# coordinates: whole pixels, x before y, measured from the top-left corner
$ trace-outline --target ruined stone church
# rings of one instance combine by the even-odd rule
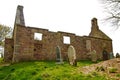
[[[97,59],[102,60],[105,58],[108,59],[109,57],[109,53],[112,52],[112,39],[110,38],[104,33],[100,30],[98,25],[97,23],[97,19],[95,18],[94,17],[91,21],[91,31],[89,35],[87,36],[78,36],[72,33],[62,32],[61,31],[55,32],[49,31],[48,29],[44,29],[33,27],[25,26],[24,16],[23,11],[23,6],[20,6],[20,4],[17,8],[15,21],[14,26],[13,35],[11,39],[6,38],[5,40],[5,44],[4,59],[7,62],[16,62],[34,60],[56,60],[57,56],[56,52],[56,48],[59,47],[61,52],[61,56],[63,60],[67,60],[68,58],[68,48],[71,44],[75,49],[76,53],[76,59],[79,60],[83,60],[90,59],[88,54],[94,50],[95,50],[97,54]],[[65,42],[64,39],[68,39],[68,42]],[[106,51],[106,55],[103,54],[104,51]]]

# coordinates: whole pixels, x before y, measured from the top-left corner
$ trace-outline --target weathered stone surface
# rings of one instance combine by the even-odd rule
[[[109,53],[112,52],[112,44],[111,40],[108,40],[96,38],[84,36],[84,37],[77,36],[73,34],[70,33],[58,32],[57,33],[48,31],[48,30],[37,28],[27,27],[23,27],[20,25],[16,25],[17,28],[15,28],[14,33],[13,42],[14,40],[14,45],[10,45],[13,46],[13,52],[15,55],[13,60],[16,59],[18,59],[18,61],[24,60],[24,58],[30,60],[56,60],[56,47],[58,44],[61,48],[61,53],[63,60],[67,60],[67,53],[69,45],[70,44],[64,44],[63,41],[63,36],[69,36],[72,44],[76,50],[77,61],[78,60],[83,60],[88,59],[87,53],[93,50],[96,50],[98,59],[102,59],[102,52],[104,49],[104,44],[106,44],[105,46],[107,50]],[[36,32],[41,33],[43,34],[42,39],[41,41],[34,40],[34,33]],[[29,55],[29,58],[27,58],[23,55],[21,54],[25,54]],[[86,40],[89,40],[89,43],[86,43]],[[7,49],[8,48],[4,49],[9,51],[9,48]],[[88,45],[90,46],[87,46]],[[53,57],[50,57],[51,56]]]
[[[97,62],[97,54],[95,50],[94,49],[91,53],[91,58],[92,62]]]
[[[73,46],[69,46],[68,51],[68,56],[70,65],[77,66],[76,56],[76,52]]]
[[[104,33],[100,30],[98,26],[97,20],[98,19],[94,18],[91,20],[92,28],[91,26],[91,31],[89,35],[89,36],[99,38],[106,39],[110,40],[110,38]]]
[[[5,43],[4,52],[4,58],[5,62],[11,62],[13,57],[13,47],[14,49],[13,44],[13,39],[5,39]]]
[[[110,51],[109,58],[109,59],[113,59],[114,57],[113,53],[111,52]]]
[[[25,26],[24,16],[23,11],[23,6],[18,5],[16,13],[15,24],[17,24]]]

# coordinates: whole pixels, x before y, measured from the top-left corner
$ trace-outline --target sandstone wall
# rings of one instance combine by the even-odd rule
[[[108,56],[110,52],[114,52],[112,50],[112,41],[110,40],[97,38],[90,37],[91,41],[91,51],[96,50],[97,55],[98,59],[102,60],[103,58],[103,54],[102,56],[103,50],[107,51],[108,54]]]
[[[14,48],[13,43],[13,39],[10,39],[6,38],[5,41],[4,54],[4,58],[5,62],[11,62],[13,57],[13,50]]]
[[[14,59],[17,59],[18,61],[31,60],[56,60],[56,47],[59,46],[61,50],[61,55],[63,59],[64,60],[68,60],[68,48],[70,45],[74,46],[75,50],[76,50],[76,54],[77,60],[82,60],[89,59],[89,53],[94,50],[96,50],[97,55],[98,59],[102,59],[102,53],[105,48],[108,53],[112,52],[112,41],[110,40],[98,38],[86,36],[80,37],[82,36],[76,36],[75,34],[63,32],[52,32],[46,29],[36,28],[30,27],[26,27],[18,25],[17,26],[16,36],[15,38],[14,45],[17,50],[14,51],[16,51],[14,55]],[[34,33],[41,33],[42,35],[42,40],[34,40]],[[70,44],[67,44],[63,43],[63,36],[67,36],[70,37]]]
[[[31,40],[32,38],[28,36],[31,35],[29,30],[26,29],[26,27],[20,25],[16,25],[16,28],[14,32],[14,51],[13,55],[14,53],[13,58],[13,63],[14,61],[17,62],[20,60],[20,61],[29,60],[33,60],[33,48],[34,46],[32,41]]]

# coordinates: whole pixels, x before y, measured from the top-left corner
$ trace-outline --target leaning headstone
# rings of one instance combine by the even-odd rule
[[[59,46],[57,46],[56,49],[56,60],[57,64],[59,64],[63,63],[63,61],[61,57],[61,51]]]
[[[112,52],[110,52],[109,57],[109,59],[113,59],[114,57]]]
[[[70,65],[75,66],[77,66],[76,56],[76,52],[73,46],[69,46],[68,51],[68,56]]]
[[[119,58],[120,57],[119,53],[116,53],[116,58]]]
[[[94,49],[91,53],[91,58],[92,62],[97,62],[97,55],[95,50]]]

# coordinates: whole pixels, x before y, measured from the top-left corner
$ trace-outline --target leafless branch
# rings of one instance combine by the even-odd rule
[[[120,0],[103,0],[100,2],[103,2],[101,3],[105,5],[103,5],[104,7],[104,8],[108,15],[107,16],[104,20],[104,21],[112,24],[112,26],[116,26],[118,28],[120,25]]]

